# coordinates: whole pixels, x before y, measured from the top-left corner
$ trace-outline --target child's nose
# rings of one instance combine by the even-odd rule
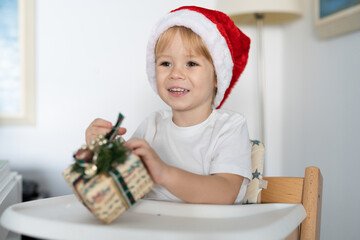
[[[186,75],[185,73],[185,69],[180,66],[174,66],[171,72],[170,78],[173,79],[185,79]]]

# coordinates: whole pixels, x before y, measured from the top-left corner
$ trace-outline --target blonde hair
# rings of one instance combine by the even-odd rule
[[[195,33],[189,28],[188,28],[181,26],[175,26],[171,27],[161,34],[155,46],[155,51],[154,49],[155,56],[155,60],[159,54],[167,48],[173,39],[177,32],[178,33],[179,33],[181,37],[182,41],[187,49],[190,53],[194,52],[195,53],[205,57],[210,63],[214,66],[212,58],[210,53],[206,45],[200,36]]]
[[[214,68],[214,79],[217,83],[217,77],[215,69],[211,55],[206,45],[200,36],[198,35],[189,28],[182,26],[173,26],[168,29],[160,35],[159,39],[158,39],[154,49],[155,59],[157,59],[157,56],[163,52],[171,43],[175,36],[179,31],[180,36],[185,47],[192,55],[192,51],[193,52],[200,55],[205,57],[212,65]],[[213,97],[212,104],[214,104],[214,99],[217,93],[217,87],[215,87]]]

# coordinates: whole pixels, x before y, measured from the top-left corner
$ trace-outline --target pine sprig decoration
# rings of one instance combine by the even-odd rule
[[[75,161],[72,167],[72,172],[77,172],[89,178],[97,174],[107,173],[114,167],[125,162],[130,152],[122,145],[124,141],[120,138],[115,138],[117,132],[120,127],[122,121],[124,117],[120,112],[116,123],[112,130],[104,137],[103,135],[99,135],[94,141],[93,139],[89,146],[84,146],[74,155]]]
[[[83,175],[85,170],[85,168],[81,166],[75,161],[75,162],[72,166],[71,172],[77,172]]]
[[[118,138],[113,141],[99,147],[98,157],[97,162],[97,174],[105,173],[109,171],[112,167],[116,166],[116,165],[124,163],[128,156],[128,150],[123,146],[123,142],[120,141],[120,138]]]

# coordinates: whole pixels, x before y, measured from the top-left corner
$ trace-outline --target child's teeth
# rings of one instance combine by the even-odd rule
[[[169,90],[172,92],[188,92],[189,90],[178,88],[173,88]]]

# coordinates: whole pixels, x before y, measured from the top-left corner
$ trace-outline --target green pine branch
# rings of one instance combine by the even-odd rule
[[[106,173],[108,172],[114,167],[125,162],[128,156],[128,150],[123,146],[123,142],[120,141],[120,138],[118,138],[101,146],[97,146],[95,151],[99,152],[98,153],[98,158],[96,163],[97,169],[97,174]],[[73,163],[72,171],[77,172],[83,174],[85,169],[82,167],[75,161],[74,165]]]

